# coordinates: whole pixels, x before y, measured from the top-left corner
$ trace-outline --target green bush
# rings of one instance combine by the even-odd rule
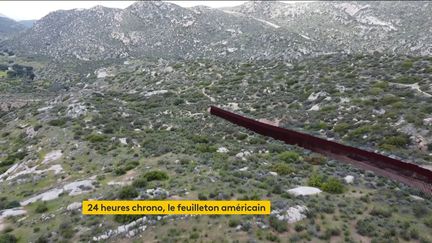
[[[335,178],[329,178],[326,182],[322,184],[321,189],[326,192],[337,194],[343,193],[344,191],[344,187],[342,183],[338,180]]]
[[[14,243],[18,242],[17,238],[13,235],[9,234],[0,234],[0,243]]]
[[[39,203],[35,209],[35,212],[38,213],[43,213],[48,211],[48,206],[47,208],[46,203],[40,203],[40,205]]]
[[[144,188],[146,187],[148,183],[147,184],[147,179],[145,178],[140,177],[133,180],[135,181],[132,182],[132,186],[134,186],[136,188]]]
[[[8,155],[0,164],[1,167],[6,166],[8,166],[14,164],[16,161],[24,159],[27,154],[27,152],[25,151],[20,151],[22,152],[18,152]]]
[[[192,141],[195,143],[208,143],[209,141],[207,137],[198,135],[193,135],[192,137]]]
[[[339,134],[339,135],[343,135],[349,130],[350,126],[348,123],[347,123],[341,122],[343,123],[338,123],[338,124],[334,126],[333,131]]]
[[[288,230],[288,226],[287,222],[283,221],[280,220],[276,217],[272,215],[272,216],[269,217],[269,223],[271,227],[275,230],[280,233],[286,232]]]
[[[61,119],[57,119],[51,120],[47,123],[52,126],[62,126],[66,124],[67,120],[66,118],[59,118]]]
[[[197,150],[202,153],[213,153],[217,151],[217,148],[213,146],[210,146],[206,144],[197,144],[196,147]]]
[[[266,239],[272,242],[279,242],[280,240],[277,236],[271,233],[269,233],[266,235]]]
[[[139,219],[140,218],[144,216],[142,215],[114,215],[114,221],[122,224],[128,223]]]
[[[298,161],[300,158],[299,154],[293,151],[287,151],[280,153],[278,156],[279,159],[287,163],[290,163]]]
[[[408,69],[412,68],[413,66],[413,62],[411,60],[407,60],[402,63],[402,68],[407,70]]]
[[[118,194],[118,198],[121,199],[132,199],[137,197],[138,195],[138,193],[136,189],[132,186],[126,186],[121,188]]]
[[[384,139],[383,138],[382,144],[387,144],[392,145],[398,147],[404,147],[409,144],[410,141],[408,137],[404,135],[400,135],[398,136],[391,136]]]
[[[86,139],[87,140],[90,142],[95,143],[105,142],[107,139],[107,137],[101,134],[91,134],[87,136]]]
[[[296,232],[300,232],[306,229],[306,227],[302,224],[296,224],[294,228]]]
[[[386,218],[391,217],[392,213],[390,209],[384,208],[378,208],[374,207],[371,211],[370,214],[374,216],[382,217]]]
[[[414,204],[412,209],[414,214],[417,218],[423,217],[427,215],[428,215],[429,211],[429,210],[426,206],[418,204]]]
[[[228,223],[228,226],[233,228],[238,226],[240,224],[240,220],[235,218],[234,219],[230,219]]]
[[[317,174],[319,173],[313,172],[309,178],[308,181],[308,186],[316,187],[320,188],[322,186],[324,178],[322,177],[324,176]]]
[[[375,226],[372,224],[370,219],[362,219],[358,221],[356,225],[356,229],[359,234],[363,236],[373,236],[375,233]]]
[[[64,222],[59,225],[59,231],[60,235],[64,238],[69,239],[73,237],[75,233],[71,224],[67,222]]]
[[[432,228],[432,215],[430,216],[424,220],[424,224],[429,227]]]
[[[400,101],[401,99],[399,97],[392,94],[387,94],[382,97],[381,102],[384,105],[389,105]]]
[[[280,175],[286,175],[290,174],[294,172],[294,169],[290,166],[286,164],[282,163],[278,163],[272,166],[272,170]]]
[[[191,234],[189,238],[195,240],[199,238],[199,233],[198,232],[195,232],[191,233]]]
[[[351,138],[360,138],[365,134],[370,132],[374,129],[373,128],[371,125],[364,125],[355,129],[348,134],[348,137]]]
[[[15,207],[19,207],[20,205],[21,204],[17,201],[16,200],[12,201],[8,201],[6,197],[1,197],[0,200],[0,210],[13,208]]]
[[[126,172],[125,168],[121,167],[116,167],[118,168],[115,168],[113,172],[115,173],[113,174],[117,176],[124,175]]]
[[[151,171],[146,173],[142,176],[148,181],[161,180],[167,180],[169,179],[168,175],[164,172],[160,171]]]
[[[323,164],[326,160],[326,157],[323,156],[318,154],[313,154],[313,155],[305,157],[304,160],[305,161],[313,165],[319,165]]]
[[[377,87],[373,87],[369,89],[369,94],[374,95],[378,95],[382,93],[383,91],[383,89]]]
[[[371,87],[378,88],[383,89],[383,90],[387,89],[389,85],[388,82],[384,81],[379,81],[381,82],[378,82],[372,85],[374,86]]]
[[[207,200],[208,199],[206,195],[200,192],[199,194],[198,192],[198,199],[201,200]]]
[[[420,78],[415,76],[402,76],[400,77],[395,80],[397,83],[408,84],[413,84],[420,81]]]

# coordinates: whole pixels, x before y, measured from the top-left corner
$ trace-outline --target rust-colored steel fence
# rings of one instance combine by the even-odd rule
[[[418,189],[432,196],[432,171],[414,164],[395,159],[376,153],[330,141],[307,134],[287,129],[257,121],[213,106],[210,106],[210,114],[215,115],[233,123],[265,136],[271,137],[275,139],[283,141],[288,144],[297,145],[304,148],[327,156],[334,159],[351,164],[357,167],[375,172],[375,173],[401,182]]]

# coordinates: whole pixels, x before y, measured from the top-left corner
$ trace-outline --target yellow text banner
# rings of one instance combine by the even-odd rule
[[[271,210],[271,205],[270,201],[196,201],[158,200],[134,200],[122,201],[114,200],[110,201],[106,200],[95,200],[93,201],[83,201],[82,206],[82,213],[88,215],[102,215],[106,214],[110,215],[121,214],[150,215],[162,215],[179,214],[184,215],[189,214],[198,215],[227,215],[231,214],[240,215],[269,215]]]

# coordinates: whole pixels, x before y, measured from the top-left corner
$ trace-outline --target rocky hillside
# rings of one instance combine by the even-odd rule
[[[371,52],[375,51],[405,53],[413,53],[423,55],[430,55],[432,51],[431,39],[432,23],[432,18],[430,14],[432,10],[432,4],[428,2],[343,2],[336,3],[332,2],[321,2],[289,3],[257,1],[258,2],[248,2],[240,6],[224,9],[228,12],[234,14],[238,13],[272,23],[273,25],[301,35],[306,39],[316,41],[325,46],[329,46],[336,51],[341,50],[348,52]]]
[[[11,19],[4,16],[0,16],[0,41],[5,39],[13,34],[17,33],[26,29],[27,28],[23,25]]]
[[[171,3],[157,2],[138,2],[123,10],[107,8],[100,6],[87,10],[56,11],[43,18],[35,24],[33,28],[13,40],[3,43],[3,46],[15,50],[20,54],[48,56],[58,58],[71,57],[83,60],[98,60],[131,56],[156,58],[161,57],[170,58],[223,57],[230,56],[238,58],[263,57],[278,55],[296,57],[306,54],[310,50],[308,42],[304,42],[301,36],[287,32],[281,33],[266,24],[251,17],[233,16],[221,10],[200,7],[189,9],[183,8]]]
[[[22,20],[18,21],[18,22],[27,28],[31,28],[37,20]]]
[[[3,42],[0,46],[15,50],[18,54],[50,56],[63,61],[65,57],[83,60],[103,60],[122,57],[173,58],[193,58],[264,59],[277,58],[292,59],[308,55],[336,52],[371,52],[376,51],[426,55],[432,53],[431,38],[430,34],[432,23],[431,15],[432,4],[425,2],[396,2],[341,3],[313,2],[307,3],[249,2],[235,8],[213,9],[204,7],[184,8],[171,3],[161,2],[138,2],[123,10],[100,7],[84,10],[58,11],[51,13],[36,23],[34,27],[12,40]]]

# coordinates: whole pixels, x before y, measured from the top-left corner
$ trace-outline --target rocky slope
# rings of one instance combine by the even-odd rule
[[[138,2],[123,10],[106,8],[100,6],[87,10],[56,11],[43,18],[35,24],[33,28],[13,40],[2,44],[22,54],[50,56],[56,58],[71,57],[83,60],[98,60],[131,56],[140,57],[157,58],[161,57],[170,58],[222,57],[229,56],[237,58],[264,57],[271,55],[278,55],[295,57],[306,54],[308,43],[303,42],[301,36],[287,32],[279,33],[266,24],[249,17],[239,16],[233,16],[220,10],[200,7],[190,9],[182,8],[174,4],[161,2]]]
[[[428,2],[338,2],[321,2],[289,3],[257,1],[258,2],[248,2],[240,6],[224,9],[229,12],[239,13],[264,20],[291,31],[302,35],[305,39],[314,40],[325,46],[330,46],[335,50],[343,50],[347,52],[370,52],[377,51],[403,53],[413,53],[423,55],[430,55],[432,51],[431,41],[432,21],[431,13],[432,9],[432,4]]]
[[[330,3],[324,2],[292,3],[288,4],[279,2],[249,2],[235,8],[213,9],[204,7],[184,8],[171,3],[161,2],[138,2],[123,10],[98,7],[87,10],[58,11],[51,13],[36,23],[34,27],[12,40],[4,42],[0,45],[15,50],[22,55],[39,55],[52,57],[63,61],[65,57],[83,60],[103,60],[126,57],[153,58],[196,58],[261,59],[279,58],[292,59],[304,56],[343,51],[348,53],[381,51],[383,52],[428,55],[432,50],[430,33],[432,24],[431,16],[432,4],[425,2],[371,2],[367,3],[353,2]]]
[[[0,41],[5,39],[11,36],[12,35],[17,33],[26,29],[27,28],[23,25],[5,16],[0,16]]]

